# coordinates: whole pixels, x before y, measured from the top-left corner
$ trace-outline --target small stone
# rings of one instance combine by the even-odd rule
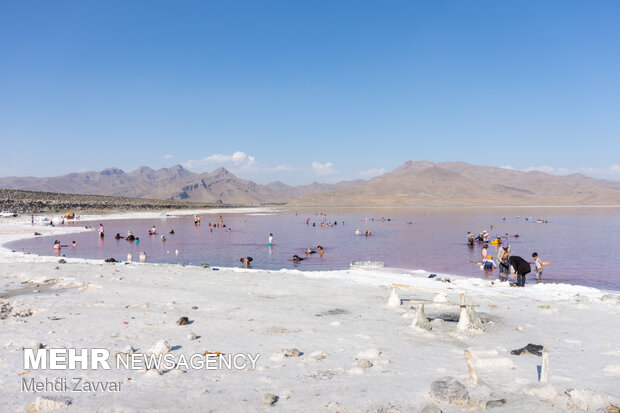
[[[419,412],[422,413],[442,413],[441,409],[436,405],[434,404],[428,404]]]
[[[289,349],[284,349],[282,350],[282,354],[286,357],[299,357],[301,354],[300,350],[299,350],[296,348],[293,348]]]
[[[488,409],[502,406],[506,404],[506,400],[504,399],[500,399],[496,400],[491,400],[484,402],[485,404],[484,408]]]
[[[43,346],[41,342],[35,342],[34,344],[33,342],[32,348],[36,350],[44,348],[43,347]]]
[[[181,317],[177,320],[176,324],[180,326],[189,324],[189,320],[188,317],[184,316],[182,317]]]
[[[192,306],[191,310],[192,308],[192,310],[196,310],[199,308],[196,306]]]
[[[262,396],[262,400],[263,404],[265,404],[269,405],[274,404],[277,400],[277,399],[275,395],[271,393],[266,393]]]
[[[58,260],[58,263],[61,264],[65,264],[66,262],[66,260],[65,260],[61,258],[61,259]]]
[[[192,333],[190,333],[187,335],[187,339],[191,341],[194,340],[196,340],[197,337],[196,334]]]
[[[373,366],[373,363],[370,361],[366,359],[361,359],[356,361],[356,363],[358,367],[363,368],[369,368]]]
[[[467,390],[463,384],[451,377],[444,377],[431,383],[431,389],[430,393],[432,397],[441,402],[459,404],[463,404],[469,402],[469,395]]]

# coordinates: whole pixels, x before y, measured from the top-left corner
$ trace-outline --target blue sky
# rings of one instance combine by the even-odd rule
[[[290,184],[368,177],[393,168],[407,160],[458,161],[520,169],[537,168],[554,173],[582,172],[594,176],[620,180],[620,1],[425,1],[306,1],[159,2],[155,1],[0,1],[0,176],[46,176],[116,166],[128,171],[144,164],[156,168],[180,163],[198,172],[224,166],[241,176],[263,183],[277,179]]]

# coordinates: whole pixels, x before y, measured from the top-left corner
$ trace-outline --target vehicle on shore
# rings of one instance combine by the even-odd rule
[[[17,217],[17,213],[9,211],[1,211],[0,213],[0,217],[4,218],[11,217]]]

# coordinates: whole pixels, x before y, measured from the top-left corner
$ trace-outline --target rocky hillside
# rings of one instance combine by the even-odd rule
[[[7,210],[23,214],[42,212],[73,212],[77,213],[85,211],[134,210],[153,210],[224,207],[223,203],[197,203],[191,202],[158,200],[137,198],[66,194],[50,192],[42,192],[0,189],[0,210]]]

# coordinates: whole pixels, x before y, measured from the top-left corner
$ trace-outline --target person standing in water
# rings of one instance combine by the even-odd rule
[[[499,248],[497,259],[498,259],[499,275],[499,279],[502,281],[507,279],[510,274],[509,263],[510,254],[511,250],[509,244]]]
[[[99,226],[98,233],[100,238],[103,238],[104,236],[104,228],[103,224],[100,224]]]
[[[509,259],[510,266],[514,269],[514,275],[512,278],[517,278],[517,287],[524,287],[526,282],[526,275],[531,272],[531,268],[529,263],[519,256],[511,256]]]
[[[534,258],[535,269],[536,267],[535,272],[537,283],[539,283],[542,281],[542,277],[544,266],[544,265],[542,261],[538,256],[538,254],[539,253],[535,252],[532,255],[533,260]]]
[[[268,240],[268,244],[269,246],[273,246],[273,234],[271,233],[270,232]]]

